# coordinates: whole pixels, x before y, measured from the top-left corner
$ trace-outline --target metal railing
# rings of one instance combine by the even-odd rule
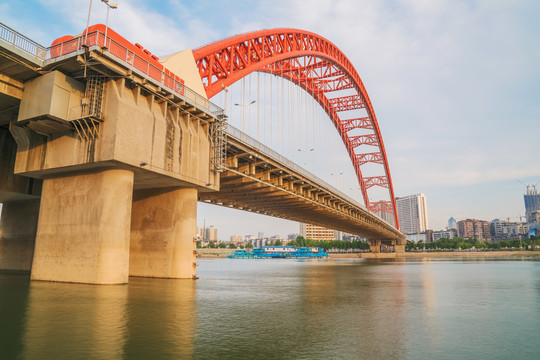
[[[321,186],[350,203],[367,211],[366,207],[326,182],[282,155],[236,128],[229,124],[227,124],[225,130],[228,136],[232,137],[239,141],[252,147],[269,157],[311,181]]]
[[[45,60],[47,51],[45,47],[30,39],[14,30],[2,23],[0,23],[0,39],[27,54],[39,60],[38,62]]]
[[[81,51],[85,51],[84,47],[98,46],[102,48],[104,52],[112,55],[129,66],[133,70],[154,82],[159,86],[170,91],[187,100],[192,104],[205,110],[214,116],[223,115],[224,113],[223,109],[191,89],[185,86],[182,80],[177,76],[161,65],[156,66],[119,43],[110,37],[105,38],[104,34],[98,31],[91,32],[87,34],[83,34],[47,48],[43,46],[12,29],[4,24],[0,23],[0,39],[29,56],[35,59],[37,64],[41,65],[43,61],[47,62],[56,61],[57,58],[72,54],[77,54]]]
[[[170,91],[187,100],[192,104],[206,110],[210,113],[215,116],[224,114],[223,109],[191,89],[185,86],[182,80],[177,76],[161,65],[156,66],[136,53],[132,50],[127,48],[108,36],[105,39],[105,35],[99,31],[95,31],[87,34],[83,34],[63,42],[59,43],[47,48],[47,61],[53,61],[57,58],[81,51],[85,47],[99,46],[107,53],[128,65],[132,70],[141,74],[155,83],[159,86]]]

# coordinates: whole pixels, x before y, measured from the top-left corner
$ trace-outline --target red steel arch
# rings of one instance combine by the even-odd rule
[[[346,147],[358,178],[366,207],[374,212],[383,211],[392,214],[395,220],[395,225],[399,230],[399,225],[392,182],[384,146],[374,110],[366,90],[356,70],[344,53],[328,40],[314,33],[295,29],[280,28],[253,32],[235,36],[196,49],[192,51],[209,99],[224,89],[254,71],[263,71],[284,77],[305,89],[325,110],[335,125]],[[368,191],[373,185],[388,189],[390,200],[370,202]],[[361,166],[368,163],[382,165],[385,175],[368,177],[362,176]],[[363,108],[368,116],[342,120],[340,113]],[[347,134],[354,129],[364,129],[368,134],[354,136]],[[364,152],[362,145],[369,145],[379,148],[376,152]],[[337,97],[327,97],[332,92],[338,93]],[[348,95],[339,94],[347,91]]]

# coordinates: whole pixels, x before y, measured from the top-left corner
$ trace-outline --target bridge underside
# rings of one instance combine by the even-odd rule
[[[394,245],[403,245],[405,241],[402,234],[391,225],[371,213],[362,206],[350,199],[304,170],[284,159],[276,159],[264,152],[264,146],[250,139],[249,145],[229,133],[227,152],[227,170],[221,174],[219,192],[199,193],[200,201],[242,210],[326,227],[365,237],[373,241],[390,241]],[[230,126],[230,132],[234,133]]]

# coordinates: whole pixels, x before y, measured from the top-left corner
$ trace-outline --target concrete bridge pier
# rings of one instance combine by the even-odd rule
[[[137,190],[134,194],[131,223],[130,266],[129,272],[130,276],[169,278],[194,278],[196,266],[195,262],[196,258],[194,240],[196,233],[197,199],[198,193],[197,188],[174,188],[172,189],[161,189]]]
[[[7,127],[0,126],[0,201],[3,205],[2,214],[0,221],[0,270],[30,271],[31,266],[39,212],[39,198],[41,190],[41,180],[33,179],[22,176],[14,175],[14,169],[17,149],[17,145]],[[0,118],[0,124],[6,119]]]
[[[31,280],[41,280],[101,284],[122,284],[128,282],[129,266],[130,223],[134,175],[132,171],[116,169],[104,169],[86,173],[54,177],[44,180],[31,276]]]
[[[381,240],[369,240],[369,248],[372,254],[373,253],[380,253],[381,251]]]
[[[35,238],[36,234],[40,203],[39,199],[10,201],[3,204],[2,215],[0,219],[0,270],[27,271],[31,270]]]
[[[405,245],[403,240],[398,239],[394,240],[369,240],[369,246],[371,253],[392,252],[397,253],[401,253],[405,252]]]

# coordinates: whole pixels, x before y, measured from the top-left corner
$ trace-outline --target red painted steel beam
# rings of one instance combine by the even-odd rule
[[[284,77],[305,89],[325,110],[336,127],[346,147],[357,175],[366,206],[369,208],[371,204],[367,190],[376,185],[387,187],[397,229],[399,225],[390,173],[384,145],[374,110],[366,90],[355,68],[343,52],[328,40],[314,33],[295,29],[270,29],[243,34],[219,41],[194,50],[193,54],[208,98],[212,97],[223,89],[255,71],[264,71]],[[359,144],[366,144],[378,146],[384,169],[385,176],[366,178],[362,176],[361,165],[365,164],[355,151]],[[339,112],[359,109],[366,109],[368,121],[355,123],[340,119]],[[329,99],[325,93],[352,88],[356,91],[355,95]],[[374,131],[367,137],[358,137],[350,136],[346,133],[355,128],[360,128]]]
[[[360,95],[350,95],[352,96],[347,96],[329,99],[330,106],[336,111],[340,112],[343,111],[347,111],[366,108]]]
[[[377,176],[373,177],[364,177],[362,180],[366,188],[370,188],[374,186],[387,187],[389,186],[387,177],[385,176]]]
[[[383,155],[379,152],[375,152],[377,153],[371,153],[357,154],[356,157],[356,162],[360,165],[362,165],[368,163],[372,163],[383,164],[384,162]]]
[[[377,136],[374,134],[370,134],[368,135],[350,136],[349,139],[350,139],[350,143],[353,148],[355,148],[361,145],[368,145],[377,146],[379,145]]]
[[[344,132],[348,132],[354,129],[368,129],[372,130],[373,129],[373,125],[370,118],[368,117],[364,117],[362,118],[358,118],[343,120],[341,122]]]

